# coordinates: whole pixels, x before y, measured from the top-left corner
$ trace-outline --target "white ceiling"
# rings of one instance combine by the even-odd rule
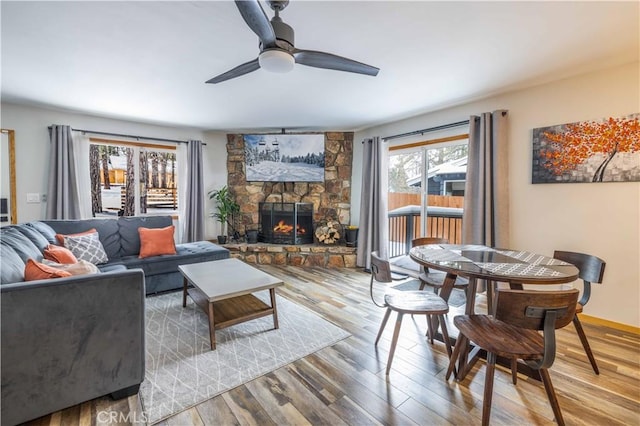
[[[54,107],[103,116],[213,130],[301,129],[308,130],[353,130],[540,83],[603,68],[639,61],[640,17],[639,2],[471,2],[313,1],[293,0],[281,16],[296,32],[296,48],[326,51],[381,68],[377,77],[298,66],[290,74],[273,74],[263,70],[215,85],[203,83],[212,77],[258,56],[258,41],[231,1],[127,2],[1,2],[2,101]],[[273,12],[263,3],[269,18]]]

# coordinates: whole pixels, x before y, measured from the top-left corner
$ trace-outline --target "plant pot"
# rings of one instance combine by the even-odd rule
[[[348,227],[345,231],[345,235],[346,245],[348,247],[356,247],[357,245],[358,233],[359,229],[358,228],[354,229],[348,229]]]
[[[253,244],[257,243],[258,239],[258,231],[256,230],[247,230],[246,233],[247,244]]]
[[[226,244],[227,242],[227,236],[219,235],[218,237],[217,235],[218,244]]]

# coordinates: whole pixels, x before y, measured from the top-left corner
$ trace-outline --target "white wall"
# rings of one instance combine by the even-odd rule
[[[206,192],[226,184],[226,135],[219,133],[202,131],[198,129],[170,127],[97,117],[57,110],[2,103],[0,120],[2,128],[15,129],[16,150],[17,217],[20,223],[44,218],[45,203],[30,204],[26,202],[26,193],[47,194],[47,181],[49,150],[48,126],[54,124],[66,124],[75,128],[142,136],[181,140],[198,139],[207,143],[203,150],[204,158],[204,188]],[[218,232],[213,219],[209,219],[206,211],[206,238],[213,239]],[[206,204],[210,210],[210,204],[207,196]]]
[[[353,219],[359,218],[362,147],[360,141],[367,137],[397,134],[467,119],[470,115],[500,109],[509,109],[509,164],[511,247],[551,255],[555,249],[585,252],[601,257],[607,262],[604,284],[594,286],[592,299],[585,309],[585,314],[638,327],[640,326],[640,182],[587,184],[531,184],[532,143],[531,138],[533,128],[578,121],[620,116],[640,112],[640,70],[638,62],[624,66],[592,73],[486,99],[357,132],[354,139],[354,171],[352,187]],[[427,134],[422,140],[441,136],[441,134]]]

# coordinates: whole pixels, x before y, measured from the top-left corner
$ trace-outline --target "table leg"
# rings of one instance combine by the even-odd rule
[[[187,292],[188,282],[186,278],[183,278],[183,307],[186,307],[187,297]]]
[[[477,289],[477,278],[470,278],[468,287],[467,292],[467,299],[465,307],[465,315],[473,315],[475,312],[475,301]]]
[[[209,326],[210,338],[211,350],[215,350],[216,348],[215,330],[214,315],[214,303],[212,302],[208,302],[208,314]]]
[[[274,329],[278,329],[279,327],[277,312],[276,301],[276,297],[275,288],[270,288],[272,289],[269,289],[272,308],[273,308],[274,328]]]

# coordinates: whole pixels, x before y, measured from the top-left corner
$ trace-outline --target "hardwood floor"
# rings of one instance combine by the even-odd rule
[[[163,421],[159,425],[324,425],[415,424],[419,425],[452,424],[460,425],[479,424],[481,419],[485,363],[479,362],[463,382],[443,380],[448,361],[443,343],[428,344],[424,335],[426,328],[425,317],[405,318],[391,372],[387,379],[384,374],[394,319],[389,322],[377,349],[373,344],[384,311],[371,303],[368,289],[369,275],[359,270],[260,266],[266,272],[282,278],[287,285],[276,290],[280,295],[307,307],[351,333],[351,337],[202,403]],[[640,336],[601,326],[583,324],[601,371],[599,377],[593,373],[572,325],[557,332],[557,358],[550,371],[566,423],[581,425],[623,425],[640,424]],[[496,369],[491,424],[555,424],[542,384],[522,376],[515,387],[507,370]],[[144,420],[138,396],[116,401],[103,397],[28,423],[34,425],[66,425],[125,424]],[[483,298],[478,296],[478,311],[484,309]],[[118,414],[110,419],[104,412]],[[452,323],[453,312],[448,317]],[[455,334],[455,327],[448,328]]]

